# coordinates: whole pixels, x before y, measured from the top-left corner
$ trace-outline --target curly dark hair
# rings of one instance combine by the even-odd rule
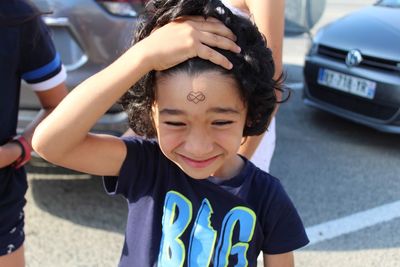
[[[276,97],[275,90],[283,91],[281,79],[273,80],[275,69],[271,51],[266,46],[266,41],[255,25],[247,18],[234,14],[218,0],[153,0],[148,2],[140,23],[134,36],[134,43],[138,42],[148,36],[154,28],[160,27],[180,17],[193,15],[216,18],[224,23],[238,37],[236,42],[241,48],[241,52],[237,54],[226,50],[215,49],[226,57],[233,65],[232,69],[228,70],[207,60],[193,58],[169,69],[159,72],[158,75],[168,75],[178,72],[184,72],[190,74],[196,74],[208,71],[217,71],[222,74],[232,76],[237,82],[242,99],[247,107],[247,118],[243,133],[243,137],[263,134],[267,130],[272,114],[278,102]],[[136,134],[151,138],[155,137],[156,133],[151,113],[151,108],[155,100],[155,90],[156,76],[154,70],[144,76],[123,95],[119,101],[123,108],[128,114],[130,127]]]

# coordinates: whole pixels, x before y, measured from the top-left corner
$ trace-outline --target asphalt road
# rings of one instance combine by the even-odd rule
[[[400,220],[399,211],[389,209],[387,205],[400,202],[400,136],[381,133],[305,106],[301,99],[302,90],[300,86],[295,86],[292,96],[288,102],[282,105],[277,117],[277,146],[271,169],[272,174],[279,177],[295,203],[308,231],[318,229],[316,238],[320,238],[311,245],[296,252],[296,266],[313,267],[347,266],[352,267],[371,266],[384,267],[400,266]],[[125,225],[126,205],[124,199],[108,197],[104,192],[100,178],[71,172],[58,168],[41,166],[40,162],[33,162],[33,166],[29,167],[29,190],[27,194],[26,219],[26,248],[27,266],[34,267],[76,267],[117,266],[123,242],[123,234]],[[307,45],[307,36],[298,36],[285,38],[284,59],[290,82],[301,82],[302,59]],[[368,4],[373,1],[337,1],[328,1],[328,9],[321,21],[321,25],[352,10]],[[333,238],[329,238],[328,233],[333,233]],[[349,231],[343,231],[350,225]]]

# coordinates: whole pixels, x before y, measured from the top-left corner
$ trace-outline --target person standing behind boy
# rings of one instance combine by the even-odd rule
[[[285,11],[285,0],[221,0],[224,4],[238,14],[245,16],[252,20],[257,26],[259,30],[267,39],[267,46],[272,50],[275,66],[275,73],[274,78],[278,80],[283,72],[282,54],[284,30]],[[268,129],[265,134],[258,136],[254,136],[247,138],[245,143],[239,148],[239,153],[251,160],[257,166],[268,173],[275,148],[276,142],[276,123],[275,114],[278,108],[277,106]],[[282,100],[282,91],[276,90],[278,101]]]
[[[119,266],[256,266],[258,255],[263,252],[265,267],[294,267],[293,251],[307,244],[308,240],[301,220],[294,206],[278,180],[236,153],[244,137],[262,134],[267,128],[277,103],[274,89],[280,89],[280,82],[273,79],[274,69],[272,55],[259,31],[248,19],[235,15],[218,0],[154,0],[149,2],[135,36],[136,43],[116,61],[75,88],[55,110],[37,129],[33,138],[33,146],[40,155],[55,164],[80,171],[103,176],[106,190],[110,195],[121,194],[126,198],[129,206],[124,245]],[[121,97],[122,106],[127,111],[131,127],[140,137],[119,137],[89,133],[91,126]]]
[[[40,12],[27,1],[19,0],[0,1],[0,126],[0,258],[0,267],[21,267],[25,265],[23,244],[25,239],[24,228],[24,214],[23,209],[26,201],[24,196],[28,187],[26,173],[23,166],[30,158],[31,150],[31,139],[35,128],[39,123],[68,93],[64,83],[66,77],[66,73],[56,52],[47,29],[40,17]],[[29,124],[21,135],[16,135],[19,103],[21,78],[31,85],[43,108],[34,121]]]

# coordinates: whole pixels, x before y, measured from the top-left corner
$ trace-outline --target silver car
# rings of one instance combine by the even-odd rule
[[[85,79],[107,66],[126,50],[130,46],[132,33],[138,20],[138,16],[143,9],[145,1],[106,1],[84,0],[32,0],[42,12],[50,12],[52,13],[43,17],[45,22],[49,27],[52,33],[53,40],[65,66],[68,74],[67,87],[71,90]],[[99,120],[92,130],[98,132],[120,135],[127,129],[126,116],[119,106],[115,105]],[[36,115],[40,105],[32,91],[27,88],[22,88],[19,117],[19,131],[25,127]],[[28,86],[23,83],[23,87]]]
[[[306,58],[304,72],[305,81],[304,98],[305,103],[309,105],[384,132],[400,134],[400,0],[382,0],[371,6],[364,8],[321,28],[314,38],[312,46]]]

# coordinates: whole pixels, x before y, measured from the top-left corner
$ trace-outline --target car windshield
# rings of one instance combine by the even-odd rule
[[[381,6],[385,6],[392,7],[400,8],[400,0],[382,0],[377,2],[377,5]]]

